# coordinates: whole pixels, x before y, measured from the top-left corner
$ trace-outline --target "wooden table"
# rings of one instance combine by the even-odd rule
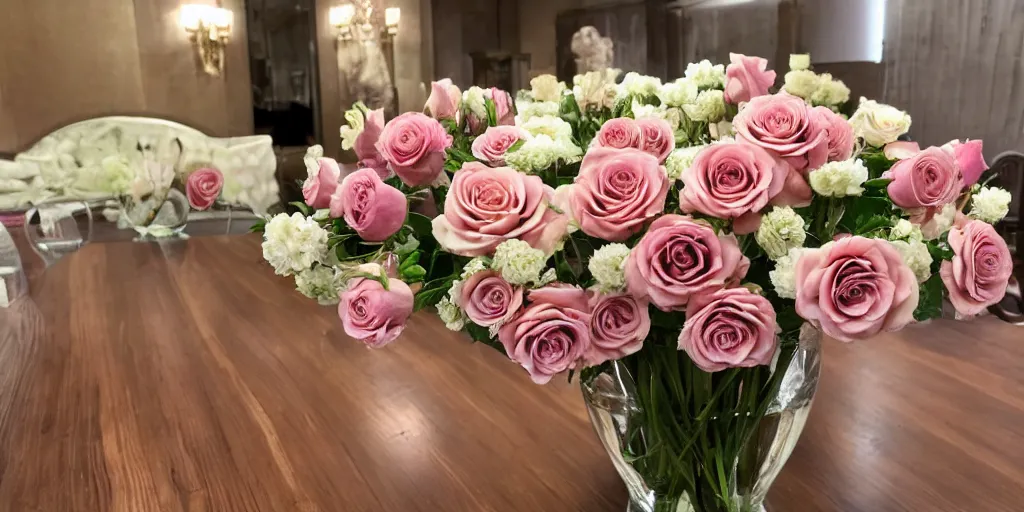
[[[322,308],[293,290],[291,279],[277,277],[261,259],[257,236],[197,238],[175,244],[91,244],[32,279],[33,297],[0,312],[0,510],[16,512],[285,511],[483,511],[622,512],[626,492],[591,429],[577,387],[561,381],[538,387],[504,355],[449,332],[431,314],[416,315],[402,339],[386,349],[372,351],[345,336],[332,308]],[[804,436],[770,494],[774,511],[1004,511],[1024,510],[1024,331],[985,318],[972,323],[937,322],[853,346],[827,340],[822,384]]]

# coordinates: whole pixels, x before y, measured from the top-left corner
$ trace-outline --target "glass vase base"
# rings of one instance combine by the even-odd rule
[[[670,510],[666,508],[664,511],[656,507],[652,508],[646,505],[637,504],[632,501],[631,500],[627,506],[626,512],[701,512],[694,509],[692,505],[682,502],[677,505]],[[744,512],[769,512],[763,504]]]

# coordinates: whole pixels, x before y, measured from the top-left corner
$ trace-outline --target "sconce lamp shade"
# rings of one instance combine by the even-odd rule
[[[329,22],[331,26],[339,27],[351,25],[355,15],[355,6],[352,4],[343,4],[332,8],[329,10]]]

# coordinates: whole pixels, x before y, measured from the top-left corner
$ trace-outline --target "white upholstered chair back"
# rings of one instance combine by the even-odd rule
[[[0,160],[0,211],[22,208],[36,204],[58,201],[104,198],[109,195],[97,178],[101,162],[107,156],[118,155],[136,164],[148,157],[172,165],[177,173],[183,174],[200,167],[215,167],[223,173],[225,182],[222,198],[225,202],[250,208],[255,212],[262,213],[279,201],[275,156],[271,138],[265,135],[227,138],[210,137],[195,129],[170,121],[152,118],[119,116],[90,119],[61,128],[46,136],[30,149],[15,156],[14,161]]]

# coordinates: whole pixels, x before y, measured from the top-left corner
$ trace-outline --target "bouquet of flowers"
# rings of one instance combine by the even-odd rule
[[[1008,247],[991,226],[1008,213],[1009,193],[978,182],[986,168],[981,141],[957,141],[923,149],[906,138],[912,118],[897,108],[862,98],[855,104],[843,83],[810,70],[808,56],[794,56],[780,91],[765,59],[733,54],[729,65],[689,64],[684,77],[669,83],[635,73],[592,72],[574,77],[571,87],[548,75],[537,77],[515,100],[505,91],[472,87],[463,93],[448,80],[435,82],[423,113],[405,113],[385,123],[383,113],[357,105],[346,114],[345,146],[356,151],[362,169],[342,178],[336,163],[311,148],[300,213],[276,215],[265,224],[264,256],[280,275],[294,275],[298,291],[327,305],[336,303],[346,334],[377,348],[397,339],[412,312],[432,306],[448,327],[503,352],[541,385],[561,374],[578,374],[585,387],[605,374],[627,382],[627,418],[617,420],[619,458],[635,510],[756,510],[764,496],[738,496],[737,474],[795,351],[803,324],[846,343],[940,316],[947,297],[961,317],[975,316],[1002,298],[1012,271]],[[432,219],[409,209],[431,201],[439,213]]]

